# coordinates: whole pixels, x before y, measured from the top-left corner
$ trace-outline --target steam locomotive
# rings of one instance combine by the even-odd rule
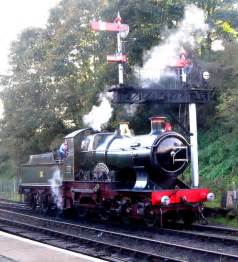
[[[203,202],[211,200],[214,196],[205,188],[191,188],[178,178],[189,165],[189,143],[182,135],[172,130],[165,117],[151,117],[151,133],[143,135],[132,135],[126,123],[122,124],[114,133],[104,132],[97,132],[89,128],[77,130],[67,135],[65,139],[68,149],[67,157],[62,160],[57,158],[52,152],[43,154],[31,155],[27,163],[21,166],[21,181],[18,192],[24,197],[24,201],[33,209],[40,209],[43,213],[53,209],[60,210],[74,209],[80,217],[90,214],[96,214],[104,221],[109,220],[114,217],[118,217],[127,222],[132,219],[143,219],[147,225],[153,225],[158,222],[162,225],[170,219],[182,218],[185,223],[192,223],[201,213]]]

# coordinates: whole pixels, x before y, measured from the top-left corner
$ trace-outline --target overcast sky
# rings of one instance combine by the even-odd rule
[[[8,67],[8,57],[9,49],[11,42],[16,39],[18,34],[20,34],[22,30],[28,27],[44,27],[47,21],[49,14],[49,10],[57,4],[60,0],[1,0],[0,3],[0,74],[4,74],[7,73]]]

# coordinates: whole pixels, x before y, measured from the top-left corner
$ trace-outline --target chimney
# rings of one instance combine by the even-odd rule
[[[149,118],[151,122],[151,130],[150,134],[153,135],[158,135],[165,131],[165,127],[166,117],[159,116],[155,116],[150,118]]]

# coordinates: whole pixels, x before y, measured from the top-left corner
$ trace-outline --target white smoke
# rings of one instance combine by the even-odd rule
[[[51,190],[54,202],[56,204],[57,208],[62,209],[63,207],[63,203],[62,194],[61,196],[60,188],[62,184],[62,179],[61,175],[60,170],[55,170],[57,171],[54,171],[52,179],[49,180],[51,188]]]
[[[205,15],[203,11],[194,5],[188,5],[185,9],[184,17],[179,26],[177,30],[172,32],[168,37],[162,44],[155,47],[151,50],[145,54],[144,59],[148,59],[145,63],[142,69],[136,68],[136,73],[142,82],[142,87],[148,87],[152,83],[158,83],[162,77],[172,73],[168,71],[168,66],[174,66],[178,60],[184,45],[189,46],[193,49],[196,45],[198,40],[205,34],[208,29],[208,26],[205,22]]]
[[[111,94],[109,93],[101,93],[99,97],[100,104],[101,105],[97,106],[94,105],[91,110],[88,114],[84,115],[83,120],[84,124],[88,126],[93,128],[95,130],[101,131],[102,127],[109,121],[112,115],[113,109],[110,102],[111,100]]]
[[[216,40],[214,40],[211,45],[211,49],[216,52],[217,51],[224,51],[225,49],[224,44],[223,46],[223,41],[218,39]]]

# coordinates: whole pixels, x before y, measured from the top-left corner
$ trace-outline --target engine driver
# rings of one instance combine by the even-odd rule
[[[68,148],[66,140],[64,143],[62,143],[59,150],[60,158],[62,160],[67,157],[68,152]]]

